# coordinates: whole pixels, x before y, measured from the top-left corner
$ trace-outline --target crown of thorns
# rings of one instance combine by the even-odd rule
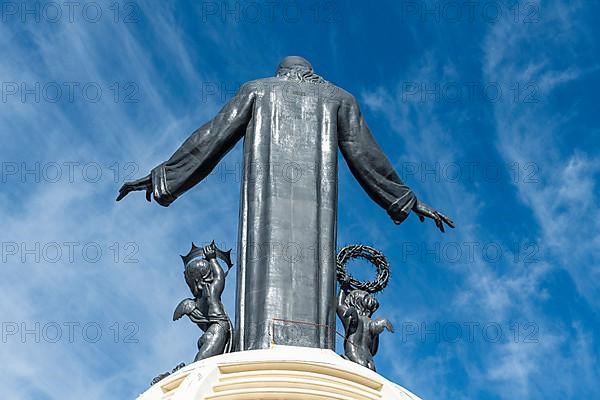
[[[369,246],[363,245],[349,245],[342,248],[337,255],[337,264],[336,269],[338,282],[343,282],[348,278],[350,286],[356,289],[363,290],[371,293],[375,293],[381,291],[387,286],[389,279],[390,267],[387,258],[379,251]],[[377,275],[375,279],[371,281],[363,282],[358,280],[348,273],[346,269],[346,265],[349,260],[358,258],[362,258],[368,261],[376,267]]]

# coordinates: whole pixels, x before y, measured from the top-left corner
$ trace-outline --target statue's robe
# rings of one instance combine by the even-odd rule
[[[165,207],[207,176],[222,158],[240,139],[244,138],[244,164],[241,192],[237,275],[236,350],[269,348],[272,343],[333,349],[335,345],[335,270],[337,191],[337,156],[339,147],[353,174],[371,198],[388,212],[394,222],[401,223],[408,215],[416,200],[415,195],[401,180],[371,134],[352,95],[328,82],[317,83],[274,77],[247,82],[213,119],[194,132],[170,158],[152,171],[154,198]]]

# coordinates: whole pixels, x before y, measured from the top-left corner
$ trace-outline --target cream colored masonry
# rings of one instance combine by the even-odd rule
[[[139,396],[137,400],[377,400],[421,400],[419,397],[368,369],[346,360],[330,350],[317,349],[301,347],[273,345],[270,349],[236,352],[213,357],[189,365],[164,379]]]

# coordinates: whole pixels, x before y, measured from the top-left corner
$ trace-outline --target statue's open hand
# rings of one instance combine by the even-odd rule
[[[378,335],[384,331],[386,328],[389,332],[394,333],[394,328],[392,324],[389,320],[382,318],[378,318],[370,323],[370,330],[372,334]]]
[[[204,256],[205,254],[206,259],[210,260],[211,259],[215,259],[216,257],[216,247],[213,240],[213,242],[211,244],[204,246],[203,250]]]
[[[122,199],[128,194],[133,191],[139,191],[146,190],[146,200],[150,202],[152,193],[152,179],[150,174],[137,180],[125,182],[119,190],[119,194],[115,201],[119,201]]]
[[[385,320],[385,327],[389,332],[394,333],[394,328],[392,324],[389,320]]]
[[[455,228],[454,222],[447,216],[437,211],[426,204],[419,201],[417,201],[413,207],[413,211],[416,213],[422,223],[426,218],[433,219],[437,227],[441,232],[445,232],[444,223],[451,228]]]

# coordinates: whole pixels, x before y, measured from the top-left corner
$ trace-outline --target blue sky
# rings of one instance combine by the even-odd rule
[[[600,5],[594,1],[468,2],[253,2],[82,2],[72,9],[62,3],[3,1],[0,28],[2,99],[0,107],[1,160],[0,213],[2,232],[0,386],[6,399],[132,398],[145,389],[152,376],[194,356],[198,330],[186,321],[170,322],[174,306],[187,295],[179,255],[187,251],[192,240],[200,244],[214,239],[223,247],[236,247],[241,151],[239,143],[209,178],[166,209],[146,202],[140,193],[115,204],[114,198],[123,180],[141,176],[170,155],[189,133],[212,116],[243,81],[272,75],[281,57],[300,54],[310,60],[318,73],[355,95],[375,136],[416,196],[453,217],[458,228],[441,236],[432,223],[422,224],[414,216],[398,227],[365,195],[340,158],[338,245],[359,242],[379,247],[392,262],[392,280],[380,297],[380,315],[392,319],[397,333],[382,336],[381,352],[376,359],[380,373],[426,399],[589,399],[598,394],[600,309],[599,131],[596,97],[600,82],[596,18]],[[230,284],[224,296],[227,308],[234,312],[234,284]]]

